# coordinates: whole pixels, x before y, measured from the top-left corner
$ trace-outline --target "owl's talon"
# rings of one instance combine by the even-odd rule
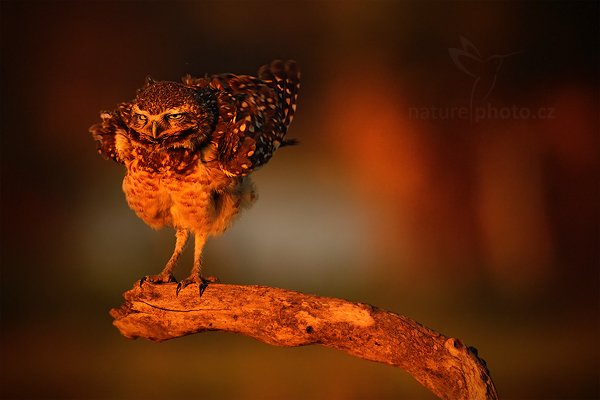
[[[200,283],[201,279],[202,278],[196,277],[198,278],[193,277],[189,277],[185,279],[178,283],[176,290],[176,295],[178,296],[181,290],[183,289],[189,285],[195,283]]]
[[[146,281],[157,284],[166,283],[176,283],[178,282],[174,276],[173,274],[160,274],[158,275],[151,275],[145,276],[140,279],[140,288]]]
[[[201,278],[201,282],[199,286],[199,297],[201,297],[208,286],[209,282],[209,281],[203,278]]]
[[[208,278],[200,277],[189,277],[178,283],[176,290],[176,295],[178,295],[182,289],[191,284],[198,284],[199,288],[199,297],[201,297],[206,289],[210,283],[215,283],[219,280],[215,277],[206,277]]]

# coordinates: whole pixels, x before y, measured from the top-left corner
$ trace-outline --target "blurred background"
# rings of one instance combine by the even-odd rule
[[[152,231],[128,209],[120,187],[125,169],[98,156],[87,128],[99,120],[99,113],[133,97],[147,75],[162,80],[178,80],[182,75],[227,72],[250,74],[274,58],[296,59],[304,72],[298,110],[288,136],[300,139],[300,146],[281,149],[266,167],[254,174],[260,198],[224,236],[210,240],[205,250],[204,270],[227,283],[268,285],[369,303],[410,317],[431,328],[475,346],[489,366],[502,399],[587,399],[599,397],[599,277],[598,2],[58,2],[2,1],[1,175],[1,398],[142,399],[433,399],[432,395],[401,370],[357,359],[323,347],[276,348],[233,334],[204,333],[158,344],[124,339],[112,325],[107,311],[122,304],[121,294],[143,275],[160,272],[171,253],[175,240],[173,230]],[[188,251],[175,275],[187,276],[192,258]]]

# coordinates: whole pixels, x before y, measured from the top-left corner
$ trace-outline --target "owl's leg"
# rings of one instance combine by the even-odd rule
[[[161,273],[157,275],[152,275],[143,277],[140,281],[140,286],[146,281],[154,283],[161,283],[178,282],[173,275],[172,272],[187,242],[189,235],[189,231],[185,229],[178,229],[176,232],[176,242],[174,252]]]
[[[181,281],[178,285],[177,290],[177,294],[179,294],[180,290],[193,283],[199,285],[200,297],[208,285],[208,284],[216,281],[216,278],[203,278],[201,275],[201,259],[202,251],[206,241],[207,235],[203,233],[195,233],[194,260],[193,267],[190,276]]]

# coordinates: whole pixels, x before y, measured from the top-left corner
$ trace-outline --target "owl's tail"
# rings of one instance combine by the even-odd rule
[[[279,60],[273,60],[271,64],[260,67],[258,71],[258,78],[269,84],[276,89],[279,93],[284,114],[284,121],[286,128],[291,123],[296,107],[296,102],[300,85],[300,78],[301,74],[296,62],[292,60],[285,61]]]

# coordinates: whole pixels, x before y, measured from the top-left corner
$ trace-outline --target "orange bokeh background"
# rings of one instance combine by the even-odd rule
[[[204,256],[204,270],[224,282],[268,285],[369,303],[404,315],[477,348],[488,364],[502,399],[599,398],[599,191],[598,4],[581,2],[510,3],[504,2],[2,2],[2,107],[1,398],[82,398],[347,399],[434,398],[401,370],[352,358],[317,346],[292,349],[271,347],[241,336],[209,332],[159,344],[125,340],[112,325],[107,311],[121,303],[121,294],[143,275],[159,272],[175,244],[172,230],[152,231],[129,210],[120,189],[123,167],[100,159],[87,129],[100,118],[98,113],[132,97],[147,75],[166,80],[218,72],[251,73],[273,58],[294,58],[301,66],[303,80],[296,117],[288,133],[302,144],[279,150],[270,163],[254,175],[260,199],[224,236],[209,240]],[[468,68],[468,74],[451,58],[451,49],[464,49],[465,39],[472,45]],[[175,273],[183,277],[192,263],[189,251]]]

